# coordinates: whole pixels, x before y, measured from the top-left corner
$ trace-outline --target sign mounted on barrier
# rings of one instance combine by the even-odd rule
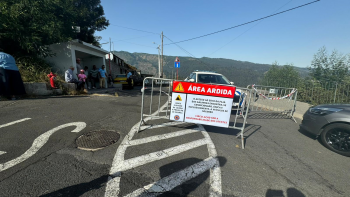
[[[173,81],[173,88],[171,108],[170,120],[188,122],[209,125],[220,127],[229,127],[229,122],[231,114],[233,99],[235,93],[236,87],[231,86],[213,85],[196,83]]]
[[[172,94],[171,109],[170,120],[179,121],[184,121],[185,108],[186,102],[186,94],[180,93],[174,93]]]

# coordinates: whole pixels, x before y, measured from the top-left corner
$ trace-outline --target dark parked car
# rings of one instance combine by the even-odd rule
[[[329,149],[333,151],[346,156],[350,156],[350,104],[325,104],[312,107],[304,114],[302,123],[300,127],[310,133],[316,136],[319,136],[323,144]]]

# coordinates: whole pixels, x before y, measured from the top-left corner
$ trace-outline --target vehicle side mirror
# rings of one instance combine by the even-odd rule
[[[234,82],[230,82],[231,85],[234,85]]]
[[[195,80],[193,79],[189,79],[189,82],[195,82]]]

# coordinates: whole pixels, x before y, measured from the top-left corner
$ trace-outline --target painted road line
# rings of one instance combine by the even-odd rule
[[[149,154],[134,158],[124,161],[124,156],[127,148],[131,146],[130,142],[132,141],[136,144],[142,142],[147,143],[157,141],[155,136],[148,138],[133,140],[132,139],[137,132],[139,127],[141,123],[137,122],[131,129],[118,148],[113,160],[112,165],[105,192],[105,197],[119,196],[120,190],[120,183],[122,172],[126,170],[130,169],[130,167],[123,167],[131,163],[140,162],[136,160],[142,160],[145,164],[151,162],[166,158],[173,155],[167,155],[162,151],[155,152],[152,154],[159,154],[155,156]],[[201,139],[203,144],[201,145],[207,145],[208,150],[210,158],[213,158],[211,167],[209,167],[210,171],[210,184],[209,195],[218,197],[222,196],[221,185],[221,172],[220,168],[219,161],[216,157],[217,153],[216,152],[215,147],[210,137],[204,128],[199,124],[195,132],[201,131],[205,138]],[[184,124],[184,122],[170,122],[159,125],[147,125],[141,126],[142,130],[148,129],[159,128]],[[131,193],[130,196],[156,196],[160,194],[156,193],[143,193],[146,191],[145,187]],[[168,106],[166,102],[158,111],[162,111]],[[145,123],[152,118],[147,116],[144,120],[144,124]],[[202,170],[197,165],[193,171]],[[137,163],[139,164],[135,164],[136,167],[144,164]],[[155,115],[159,112],[157,111],[151,115]],[[171,185],[167,185],[168,189],[172,187]],[[146,139],[150,142],[141,141]],[[153,187],[149,185],[148,189]],[[169,179],[177,179],[172,177]],[[149,159],[149,160],[145,162],[143,161]],[[165,185],[169,183],[164,182]],[[149,158],[143,158],[147,156]],[[179,145],[178,147],[183,145]],[[158,183],[159,181],[155,182]]]
[[[119,164],[115,170],[117,173],[123,171],[124,171],[144,165],[148,163],[166,158],[198,147],[206,144],[206,140],[205,139],[201,139],[191,142],[187,143],[177,146],[169,148],[164,150],[151,153],[137,157],[126,160],[125,160]]]
[[[30,118],[26,118],[22,119],[5,124],[1,125],[0,124],[0,128],[6,127],[12,125],[16,124],[17,123],[23,122],[24,121],[32,119]]]
[[[112,166],[109,173],[110,174],[106,187],[105,193],[105,197],[111,197],[118,196],[120,191],[120,183],[121,173],[116,171],[115,170],[119,163],[123,162],[125,152],[128,146],[127,146],[123,144],[128,144],[128,143],[138,131],[139,126],[141,122],[138,122],[132,127],[130,131],[127,135],[123,140],[121,144],[118,148],[113,159]],[[166,105],[167,107],[167,102],[159,109],[161,110],[165,109]],[[146,122],[152,118],[148,117],[147,117],[143,120]],[[152,115],[155,115],[159,112],[155,111]]]
[[[127,197],[146,196],[152,195],[156,196],[168,191],[170,191],[176,187],[184,183],[185,182],[190,180],[207,171],[215,166],[217,159],[215,158],[210,157],[202,161],[187,167],[184,169],[176,172],[155,182],[148,185],[135,191],[130,194],[126,195]]]
[[[152,125],[142,126],[141,125],[140,130],[151,129],[159,128],[163,127],[174,126],[182,124],[185,124],[185,122],[169,122],[165,123],[157,125]]]
[[[183,130],[166,134],[158,135],[145,138],[129,141],[129,145],[131,146],[143,144],[156,141],[173,138],[176,137],[188,134],[199,132],[199,130],[191,129],[185,129],[187,130]]]
[[[214,167],[211,169],[210,170],[210,188],[209,195],[212,197],[218,197],[222,196],[222,191],[221,184],[222,186],[221,179],[221,174],[220,165],[218,159],[216,159],[216,163]],[[217,152],[213,143],[209,135],[203,126],[199,124],[197,124],[198,127],[201,131],[206,140],[207,144],[208,152],[209,152],[209,156],[215,158],[217,157]]]
[[[6,152],[4,151],[0,151],[0,155],[6,154]]]
[[[153,120],[158,119],[169,119],[169,116],[161,116],[153,115],[155,116],[149,115],[144,115],[144,117],[151,117]]]
[[[39,149],[45,145],[51,135],[55,133],[55,132],[64,128],[72,126],[76,126],[76,128],[72,131],[70,132],[78,132],[85,128],[87,123],[83,122],[72,122],[74,123],[70,123],[59,126],[44,133],[35,139],[32,145],[25,153],[18,157],[12,160],[2,164],[0,164],[0,172],[12,167],[26,160],[35,154]]]

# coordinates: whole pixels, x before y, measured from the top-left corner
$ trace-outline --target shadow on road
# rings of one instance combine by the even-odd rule
[[[227,128],[219,128],[214,126],[204,125],[203,125],[205,128],[207,132],[216,133],[222,134],[229,135],[237,136],[240,132],[241,131],[237,129]],[[261,126],[259,125],[250,124],[246,124],[245,127],[244,133],[245,135],[245,139],[246,139],[252,135],[259,130],[260,130]],[[237,122],[236,125],[237,127],[241,127],[243,123],[241,123]],[[234,122],[230,122],[230,126],[233,126]]]
[[[298,131],[302,134],[305,135],[305,136],[310,138],[314,140],[317,140],[316,136],[309,133],[305,130],[300,127]]]
[[[73,197],[80,196],[87,192],[91,190],[95,190],[105,186],[108,179],[108,175],[103,175],[105,176],[102,176],[89,182],[83,183],[82,183],[64,188],[44,195],[41,195],[41,197],[63,197],[61,196],[68,197]]]
[[[176,187],[170,191],[166,192],[159,196],[163,197],[184,196],[188,196],[188,195],[199,187],[201,187],[201,189],[206,189],[203,191],[199,191],[201,195],[199,196],[208,196],[207,193],[209,190],[209,184],[203,185],[202,184],[208,179],[210,175],[210,171],[208,169],[207,171],[188,181]],[[185,159],[174,162],[160,167],[160,176],[163,178],[175,172],[183,169],[189,166],[202,161],[201,159],[195,158],[187,158],[189,159]],[[219,161],[221,167],[225,165],[227,161],[227,159],[223,157],[217,157]],[[196,169],[191,169],[194,170]]]
[[[284,193],[282,190],[278,190],[268,189],[266,192],[266,193],[265,197],[306,197],[302,192],[294,188],[289,188],[287,189],[287,193],[285,196]]]
[[[280,113],[255,113],[253,112],[252,114],[248,114],[247,119],[290,119],[292,118],[288,115],[284,113],[278,112]]]
[[[80,196],[88,192],[93,190],[97,190],[105,187],[108,179],[108,174],[100,177],[89,182],[82,183],[75,185],[70,186],[53,192],[42,195],[39,197],[60,197],[62,196],[67,197]],[[199,191],[201,192],[205,192],[209,191],[209,185],[202,186],[200,185],[207,180],[210,175],[210,171],[208,170],[203,173],[192,179],[176,187],[171,191],[163,193],[161,196],[165,197],[172,196],[186,196],[190,193],[195,190],[200,186],[206,189],[205,191]],[[159,170],[160,172],[160,177],[163,178],[194,164],[202,161],[201,159],[195,158],[190,158],[181,160],[162,166]],[[227,161],[227,159],[223,157],[216,157],[219,161],[221,167],[225,165]],[[137,182],[129,182],[126,184],[135,184],[136,187],[140,187],[140,183],[142,186],[142,179],[139,184],[136,178],[135,181]],[[122,181],[120,187],[122,189],[124,188],[123,183],[123,176]],[[178,179],[174,176],[174,180]]]

